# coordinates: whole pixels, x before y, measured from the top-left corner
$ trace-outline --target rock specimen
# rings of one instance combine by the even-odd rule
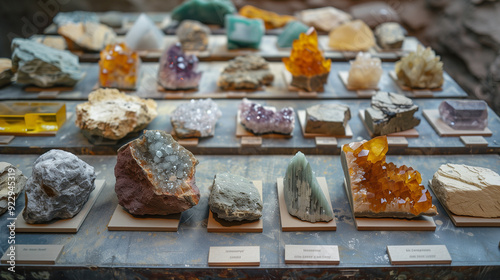
[[[189,89],[197,88],[199,84],[202,74],[201,72],[196,72],[198,64],[198,58],[194,55],[188,55],[184,54],[180,43],[176,43],[167,49],[163,54],[160,60],[158,76],[158,81],[160,85],[166,89],[172,90]]]
[[[295,122],[295,116],[293,108],[289,107],[282,108],[278,113],[275,107],[265,107],[260,104],[252,102],[245,98],[244,98],[239,106],[239,115],[241,123],[245,128],[255,134],[277,133],[284,134],[292,134]]]
[[[216,174],[214,178],[213,184],[210,188],[209,206],[211,210],[218,218],[229,221],[241,221],[246,220],[251,221],[260,219],[262,215],[263,203],[258,190],[250,180],[241,176],[227,173]]]
[[[134,50],[157,50],[162,49],[163,41],[163,33],[146,14],[141,14],[127,33],[124,40],[127,46]]]
[[[227,14],[232,14],[236,13],[236,9],[232,1],[228,0],[189,0],[184,2],[173,10],[171,16],[172,20],[182,21],[187,19],[196,20],[206,24],[214,24],[224,26],[224,16]]]
[[[87,131],[90,135],[94,135],[108,139],[117,140],[121,139],[131,132],[135,132],[143,130],[157,115],[157,105],[155,101],[151,99],[142,99],[138,97],[127,95],[116,89],[99,89],[89,94],[89,101],[76,106],[76,119],[75,124],[81,129]]]
[[[65,86],[73,86],[84,76],[79,65],[79,61],[78,57],[67,51],[63,51],[54,49],[27,39],[15,38],[12,42],[12,71],[17,74],[17,83],[24,84],[33,84],[40,87]]]
[[[94,182],[96,178],[95,169],[71,153],[60,150],[52,150],[40,156],[33,164],[32,175],[28,180],[25,189],[25,195],[26,203],[23,213],[23,217],[26,222],[30,224],[41,223],[46,223],[54,219],[64,219],[71,218],[78,214],[88,199],[95,186]]]
[[[115,43],[116,39],[116,33],[109,27],[100,23],[88,22],[84,23],[80,22],[81,23],[69,23],[59,27],[58,29],[58,33],[65,38],[69,50],[79,50],[100,51],[106,47],[106,45]]]
[[[396,132],[404,131],[412,128],[416,126],[420,123],[420,118],[414,117],[414,113],[418,110],[418,106],[414,104],[412,100],[400,94],[378,91],[371,99],[371,107],[365,110],[365,122],[374,136],[385,135]]]
[[[8,210],[9,202],[14,202],[17,198],[26,185],[27,179],[22,173],[19,169],[9,163],[5,162],[0,162],[0,216]],[[10,199],[9,201],[9,197],[15,198],[14,200]],[[11,212],[9,213],[14,213],[15,211]]]
[[[389,50],[394,49],[401,49],[404,42],[406,31],[399,23],[393,22],[386,22],[376,27],[375,32],[376,39],[379,46],[383,49]]]
[[[12,68],[12,63],[10,59],[4,58],[0,58],[0,88],[9,84],[12,82],[13,75]]]
[[[378,89],[378,83],[383,73],[381,62],[380,58],[372,58],[370,54],[361,52],[357,54],[355,61],[350,61],[351,66],[349,72],[347,87],[350,89]]]
[[[435,194],[449,211],[457,215],[489,218],[500,217],[500,209],[498,205],[500,204],[500,175],[497,173],[487,168],[448,163],[441,165],[439,169],[434,175],[432,181],[433,190]]]
[[[339,104],[321,104],[312,106],[306,109],[306,121],[305,132],[310,133],[332,135],[345,135],[345,129],[349,120],[350,120],[351,116],[349,107],[347,105]]]
[[[244,89],[251,90],[256,90],[264,85],[270,85],[274,79],[274,75],[271,73],[268,62],[260,56],[251,54],[252,55],[239,56],[229,62],[219,77],[217,84],[222,90],[240,90]]]
[[[289,214],[305,221],[314,222],[327,222],[332,220],[334,215],[329,200],[328,202],[321,188],[309,163],[302,152],[297,152],[288,165],[285,176],[283,180],[285,201]]]
[[[245,5],[239,10],[239,14],[247,18],[259,18],[263,20],[265,25],[265,29],[273,29],[282,27],[286,25],[290,21],[296,19],[292,16],[286,15],[280,15],[276,13],[269,11],[257,8],[253,6],[249,5]]]
[[[370,48],[375,46],[375,40],[374,35],[369,26],[360,20],[355,20],[343,24],[329,33],[329,47],[335,50],[344,51],[352,51],[356,52],[363,51],[368,51]]]
[[[195,138],[214,136],[215,126],[222,113],[215,102],[210,99],[202,99],[200,100],[191,100],[190,102],[179,105],[172,113],[170,117],[170,120],[175,132],[175,135],[180,138],[190,138],[197,137]]]
[[[294,40],[290,57],[282,59],[285,65],[287,70],[291,73],[293,77],[291,85],[307,91],[323,91],[323,86],[326,82],[330,71],[331,63],[330,59],[325,60],[322,53],[318,47],[318,41],[317,34],[314,28],[311,28],[305,33],[300,34],[299,40]]]
[[[137,53],[128,48],[123,42],[119,44],[108,45],[100,54],[99,69],[99,82],[101,87],[107,87],[125,89],[135,89],[137,85],[141,61]]]
[[[443,62],[440,61],[440,56],[436,56],[434,51],[430,47],[424,48],[419,44],[416,51],[410,53],[404,57],[395,64],[395,71],[398,79],[402,84],[411,88],[429,88],[429,89],[441,87],[444,81],[443,74]]]
[[[285,27],[278,37],[277,45],[281,48],[291,48],[294,40],[299,39],[300,34],[303,33],[307,32],[308,28],[309,27],[299,21],[290,21]]]
[[[389,4],[383,2],[375,1],[371,1],[373,2],[364,3],[352,6],[350,10],[350,14],[355,18],[363,21],[372,29],[381,24],[388,22],[400,22],[400,18],[398,14]]]
[[[377,217],[412,218],[424,215],[433,216],[437,214],[436,208],[432,203],[432,198],[429,192],[421,183],[422,179],[420,173],[412,168],[404,165],[398,167],[392,163],[387,163],[385,156],[388,150],[388,145],[386,136],[373,138],[369,141],[355,142],[343,145],[341,157],[342,164],[349,193],[349,197],[355,217]]]
[[[80,23],[80,22],[84,23],[88,22],[99,23],[99,18],[96,13],[92,12],[80,11],[75,11],[73,12],[60,12],[53,18],[53,22],[59,27],[69,23]]]
[[[181,44],[184,51],[188,50],[199,51],[204,51],[208,48],[209,37],[211,33],[209,27],[196,20],[184,20],[179,26],[176,30],[176,34]]]
[[[263,22],[261,19],[250,19],[236,15],[225,15],[225,25],[227,36],[227,49],[231,50],[232,49],[247,48],[258,49],[262,38],[264,34],[265,30]]]
[[[488,123],[488,106],[486,102],[482,100],[443,100],[439,106],[440,117],[444,122],[454,129],[477,130],[482,130],[486,128]]]
[[[310,9],[301,11],[297,14],[297,18],[307,25],[312,26],[319,30],[328,32],[336,28],[342,24],[351,20],[351,15],[333,7],[322,7],[324,8]]]
[[[170,135],[163,131],[146,130],[141,137],[126,144],[119,149],[115,169],[116,182],[115,189],[119,203],[133,215],[167,215],[182,212],[198,204],[200,198],[200,194],[195,182],[195,166],[199,163],[193,154],[177,143]]]
[[[99,19],[100,23],[104,24],[113,28],[122,28],[125,19],[123,13],[118,11],[109,11],[107,12],[102,13],[99,15]]]

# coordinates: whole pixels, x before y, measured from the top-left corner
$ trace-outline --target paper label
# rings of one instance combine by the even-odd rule
[[[403,246],[387,246],[387,250],[392,264],[448,264],[452,262],[451,257],[445,245],[407,245]]]
[[[187,139],[178,139],[178,143],[183,146],[197,146],[199,142],[199,139],[197,138],[191,138]]]
[[[13,245],[8,247],[1,259],[1,264],[7,264],[11,261],[15,261],[16,264],[54,264],[59,256],[63,248],[63,245]]]
[[[241,139],[241,145],[244,146],[261,146],[262,144],[262,137],[244,136]]]
[[[0,136],[0,144],[9,144],[15,137],[13,136]]]
[[[406,138],[404,137],[387,137],[388,145],[391,146],[408,146],[408,142]]]
[[[316,146],[337,146],[337,139],[334,137],[315,137]]]
[[[370,97],[374,95],[375,95],[376,91],[374,90],[358,90],[356,91],[358,96],[363,97]]]
[[[308,98],[313,97],[317,97],[317,92],[313,92],[299,91],[298,93],[299,97],[303,97]]]
[[[38,98],[43,99],[53,99],[57,97],[57,95],[61,92],[57,91],[43,91],[38,94]]]
[[[428,90],[413,90],[412,92],[415,97],[432,97],[434,95],[432,91]]]
[[[460,136],[460,140],[466,145],[464,146],[488,146],[488,142],[487,141],[484,137],[480,136]]]
[[[246,92],[229,92],[226,94],[226,98],[235,98],[237,99],[246,97]]]
[[[340,262],[338,246],[328,245],[285,245],[285,263],[291,263],[289,264],[300,263],[312,263],[310,264],[319,263],[337,264]]]
[[[184,95],[183,93],[165,93],[164,96],[165,99],[182,99]]]
[[[240,265],[260,265],[260,246],[213,246],[215,247],[210,247],[209,251],[208,264],[217,266]]]

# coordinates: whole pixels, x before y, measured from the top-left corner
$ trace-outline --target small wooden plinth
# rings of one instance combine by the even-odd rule
[[[487,147],[489,144],[486,139],[482,136],[460,136],[460,139],[463,144],[467,147]]]
[[[357,91],[357,94],[360,95],[360,91],[362,95],[361,96],[365,97],[369,97],[374,95],[377,90],[378,92],[379,88],[380,87],[371,88],[361,89],[350,87],[348,85],[349,71],[338,71],[338,75],[340,79],[345,87],[347,89],[351,91]]]
[[[340,263],[339,251],[338,246],[332,245],[285,245],[285,263],[288,264],[320,265],[336,265]]]
[[[59,91],[40,91],[37,97],[39,99],[55,99],[58,95],[61,92]]]
[[[319,137],[315,137],[315,143],[317,147],[321,146],[322,147],[337,147],[338,141],[337,143],[337,139],[334,137],[321,137],[317,136]]]
[[[16,136],[0,136],[0,145],[6,145],[10,143],[15,137]]]
[[[181,213],[164,216],[148,216],[144,217],[134,216],[126,211],[121,205],[117,205],[117,206],[108,224],[108,230],[113,231],[147,231],[170,232],[176,232],[178,229],[180,221]]]
[[[451,264],[452,260],[450,255],[445,245],[404,245],[400,246],[387,246],[387,251],[392,265],[412,265],[435,264]]]
[[[16,264],[28,264],[47,265],[51,265],[55,264],[63,249],[64,245],[42,245],[38,244],[34,245],[22,244],[12,245],[8,246],[6,251],[1,259],[1,264],[8,264],[8,261],[11,261],[12,256]],[[13,252],[10,247],[14,247],[15,249]]]
[[[262,144],[262,137],[258,136],[245,136],[241,137],[241,146],[244,147],[260,147]]]
[[[264,138],[292,138],[293,134],[288,135],[273,133],[269,133],[260,135],[256,135],[249,131],[245,129],[245,128],[241,123],[240,114],[240,110],[238,110],[236,117],[236,137],[253,136],[258,136]]]
[[[424,109],[423,112],[424,117],[425,117],[434,129],[438,134],[439,136],[444,137],[472,136],[492,136],[492,131],[487,127],[483,130],[457,130],[452,128],[442,121],[440,117],[439,111],[436,109]]]
[[[345,135],[333,135],[314,133],[309,133],[305,132],[306,124],[306,110],[298,110],[297,113],[298,118],[304,138],[325,137],[330,136],[328,137],[345,138],[352,138],[353,134],[352,130],[349,124],[346,125],[345,130]]]
[[[415,138],[419,137],[419,132],[414,128],[404,131],[391,133],[386,136],[390,137],[402,137]],[[359,110],[359,116],[365,128],[369,133],[371,137],[374,137],[374,135],[372,131],[370,130],[365,121],[365,110]]]
[[[391,71],[390,70],[389,75],[398,86],[401,89],[405,91],[410,91],[414,97],[419,97],[423,98],[428,97],[433,97],[435,92],[442,91],[442,87],[436,88],[430,88],[414,89],[402,84],[398,79],[396,74],[395,71]]]
[[[408,142],[406,138],[404,137],[396,137],[391,136],[387,137],[388,146],[402,147],[406,147],[408,146]]]
[[[208,261],[208,266],[260,266],[260,246],[211,246],[209,250]]]

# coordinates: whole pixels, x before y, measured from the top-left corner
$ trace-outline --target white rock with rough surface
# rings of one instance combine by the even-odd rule
[[[16,200],[18,196],[24,188],[26,184],[27,179],[18,168],[7,162],[0,162],[0,216],[8,210],[9,202],[13,200],[8,198],[13,195],[8,192],[13,192]]]

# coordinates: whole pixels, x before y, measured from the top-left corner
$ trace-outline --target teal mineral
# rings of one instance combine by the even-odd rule
[[[205,24],[214,24],[224,26],[224,16],[227,14],[231,14],[236,13],[236,9],[233,3],[229,0],[190,0],[184,2],[178,6],[172,11],[171,18],[180,22],[187,19],[200,21]]]
[[[251,19],[236,15],[226,15],[225,19],[226,23],[227,43],[227,48],[230,49],[247,48],[258,49],[265,30],[264,22],[260,19]]]
[[[289,163],[284,180],[284,194],[285,200],[289,214],[305,221],[314,222],[322,221],[327,222],[333,219],[333,212],[330,204],[327,200],[315,176],[309,163],[303,153],[298,152]]]
[[[300,34],[303,33],[307,32],[307,31],[309,27],[301,22],[299,21],[291,21],[285,26],[284,30],[281,33],[278,38],[277,44],[279,48],[291,48],[294,40],[298,39]]]

